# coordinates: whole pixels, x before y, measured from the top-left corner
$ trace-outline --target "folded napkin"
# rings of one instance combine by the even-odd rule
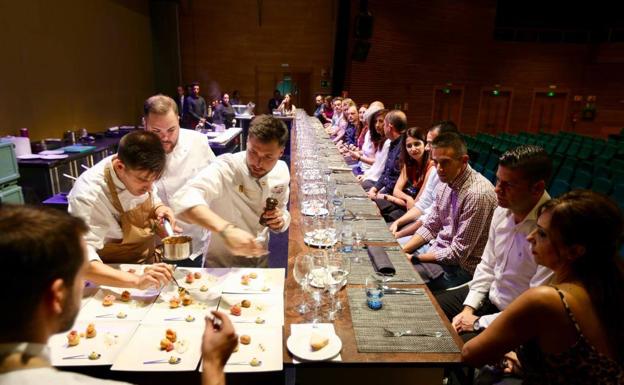
[[[396,271],[387,253],[383,247],[379,246],[368,246],[368,253],[373,266],[376,271],[382,274],[387,275],[395,275]]]

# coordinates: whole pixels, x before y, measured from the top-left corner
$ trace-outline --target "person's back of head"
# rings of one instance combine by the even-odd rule
[[[122,137],[119,143],[117,157],[125,166],[132,170],[142,171],[146,171],[154,175],[160,176],[165,168],[166,160],[166,154],[159,137],[154,133],[146,131],[134,131]]]
[[[52,285],[60,280],[67,293],[66,301],[77,300],[72,297],[72,289],[77,273],[86,262],[86,258],[82,239],[88,229],[85,223],[80,219],[58,210],[47,208],[5,205],[0,207],[0,254],[3,258],[3,267],[7,273],[3,279],[3,307],[10,310],[4,317],[3,326],[0,330],[0,342],[25,342],[30,334],[30,326],[34,324],[37,310],[43,301],[50,296]],[[69,328],[73,322],[72,314],[58,314],[68,318],[62,327]]]
[[[552,171],[552,162],[547,152],[541,147],[534,145],[521,145],[505,152],[499,158],[499,165],[512,170],[519,170],[527,180],[532,184],[543,181],[542,191],[550,178]]]
[[[391,110],[386,114],[385,119],[389,124],[391,124],[398,133],[401,134],[407,129],[407,118],[404,112],[400,110]]]
[[[275,141],[281,147],[285,147],[286,143],[288,140],[288,130],[284,122],[281,120],[269,115],[258,115],[251,122],[249,130],[249,136],[253,137],[264,143],[269,143]]]
[[[459,134],[459,131],[456,124],[452,121],[448,120],[444,120],[438,122],[431,127],[439,127],[439,134],[442,134],[450,132]]]

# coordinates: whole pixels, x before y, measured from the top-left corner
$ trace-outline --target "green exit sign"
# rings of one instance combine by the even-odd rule
[[[327,80],[321,80],[320,83],[321,88],[329,88],[330,86],[330,82]]]

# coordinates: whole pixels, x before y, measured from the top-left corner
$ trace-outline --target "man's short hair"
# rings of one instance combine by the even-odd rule
[[[459,133],[459,131],[456,125],[453,121],[447,120],[443,120],[435,123],[431,126],[430,131],[432,130],[439,129],[439,134],[443,134],[449,132]]]
[[[177,116],[179,113],[176,102],[171,98],[162,94],[158,94],[150,97],[144,102],[143,111],[144,109],[144,117],[146,117],[150,114],[161,115],[165,115],[172,109]]]
[[[542,180],[548,182],[552,172],[552,162],[547,152],[542,147],[534,145],[520,145],[502,154],[499,159],[499,165],[514,170],[520,170],[525,177],[532,183]]]
[[[343,98],[339,96],[335,97],[334,97],[332,101],[333,102],[342,102]]]
[[[459,134],[452,132],[447,132],[439,135],[433,140],[432,145],[433,148],[452,148],[454,152],[456,157],[460,157],[467,154],[467,149],[466,144]]]
[[[117,157],[125,166],[133,170],[148,171],[159,176],[161,175],[165,167],[166,161],[166,155],[162,143],[157,135],[148,131],[141,130],[139,131],[134,131],[126,135],[120,140],[118,148]]]
[[[390,125],[391,123],[397,132],[402,133],[407,129],[407,120],[406,116],[404,112],[400,110],[391,110],[386,114],[385,119]]]
[[[281,148],[285,146],[289,136],[288,129],[285,123],[281,120],[269,115],[258,115],[251,122],[249,130],[249,135],[254,137],[264,143],[269,143],[275,140]]]
[[[60,210],[40,207],[4,205],[0,207],[0,252],[3,262],[3,268],[6,273],[3,278],[3,307],[11,310],[4,317],[1,335],[12,333],[17,338],[30,327],[33,314],[52,282],[57,279],[62,279],[65,285],[70,291],[77,274],[85,260],[81,239],[88,229],[84,221]]]

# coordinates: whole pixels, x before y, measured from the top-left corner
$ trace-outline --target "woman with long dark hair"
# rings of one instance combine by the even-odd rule
[[[479,365],[495,362],[505,355],[504,365],[505,371],[521,372],[525,384],[624,384],[624,306],[624,271],[617,255],[618,246],[622,239],[623,225],[622,214],[613,201],[592,191],[576,190],[545,203],[540,209],[536,229],[528,236],[536,262],[555,271],[552,285],[532,288],[521,295],[482,333],[463,346],[462,357],[468,364]],[[513,349],[517,352],[505,354]]]

